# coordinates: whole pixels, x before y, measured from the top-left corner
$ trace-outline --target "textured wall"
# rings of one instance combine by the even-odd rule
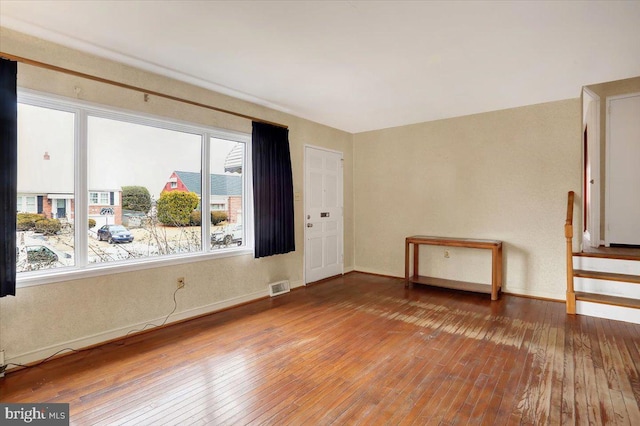
[[[192,316],[265,295],[268,282],[287,279],[294,285],[303,285],[303,213],[303,201],[296,201],[296,252],[257,260],[247,255],[120,273],[112,273],[96,277],[18,288],[17,296],[0,299],[0,348],[5,350],[8,361],[25,362],[46,357],[59,348],[84,346],[119,336],[146,322],[164,318],[173,308],[172,296],[177,277],[184,276],[188,286],[177,294],[178,310],[171,320]],[[345,159],[345,223],[344,256],[345,270],[353,270],[353,210],[352,135],[260,106],[69,49],[0,27],[1,51],[173,95],[289,125],[294,184],[294,190],[303,194],[303,173],[304,145],[308,144],[342,151]],[[140,93],[19,64],[19,86],[64,96],[226,129],[251,133],[251,123],[247,120],[151,96],[147,103]]]
[[[305,143],[344,152],[345,268],[403,276],[404,237],[416,234],[502,239],[505,243],[505,290],[516,293],[564,299],[564,248],[563,227],[567,190],[581,191],[580,100],[575,99],[353,135],[256,105],[0,28],[3,51],[236,111],[289,125],[295,191],[303,193],[303,158]],[[0,298],[0,349],[5,349],[8,361],[26,362],[50,355],[54,350],[68,346],[78,347],[123,335],[133,327],[165,316],[172,308],[176,276],[186,276],[187,288],[177,294],[178,312],[171,319],[188,317],[264,295],[267,283],[287,278],[296,286],[303,282],[303,204],[296,201],[296,253],[256,260],[249,255],[169,266],[20,288],[16,297]],[[145,103],[141,94],[20,64],[19,81],[20,86],[109,105],[237,131],[250,132],[249,121],[153,97]],[[445,260],[440,249],[432,249],[433,257],[424,271],[455,278],[489,282],[487,252],[451,248],[451,257]]]
[[[565,294],[565,252],[563,228],[568,190],[580,192],[581,170],[581,99],[568,100],[357,134],[354,140],[354,168],[356,269],[404,277],[404,237],[417,234],[456,237],[499,239],[505,242],[505,291],[521,294],[563,299]],[[445,259],[444,248],[422,249],[423,259],[421,273],[469,281],[490,282],[490,252],[470,249],[450,249],[451,258]]]

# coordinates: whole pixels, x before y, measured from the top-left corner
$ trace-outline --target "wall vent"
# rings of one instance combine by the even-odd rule
[[[269,284],[269,292],[271,297],[290,292],[290,286],[289,281],[285,280]]]

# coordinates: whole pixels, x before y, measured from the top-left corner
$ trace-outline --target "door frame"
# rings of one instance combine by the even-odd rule
[[[587,216],[586,230],[583,236],[583,244],[586,243],[591,247],[599,247],[602,242],[600,234],[601,220],[601,167],[600,154],[601,150],[600,129],[600,96],[586,87],[583,87],[583,107],[582,134],[588,127],[587,152],[583,152],[583,165],[585,155],[589,164],[590,176],[593,183],[586,182],[586,170],[583,166],[583,182],[587,185],[591,185],[590,192],[590,196],[586,204]],[[588,105],[593,106],[589,111]],[[582,195],[586,199],[586,192]]]
[[[334,153],[340,155],[343,166],[344,164],[344,152],[319,146],[309,144],[305,144],[303,148],[303,195],[302,199],[303,205],[303,227],[304,231],[303,235],[304,241],[304,255],[302,256],[303,268],[303,282],[305,286],[308,284],[306,274],[307,257],[309,252],[307,249],[307,225],[306,227],[308,213],[306,204],[307,198],[306,190],[307,188],[307,149],[312,149]],[[342,234],[340,250],[340,254],[342,262],[342,274],[344,274],[344,165],[341,169],[341,179],[342,187],[341,191],[342,201],[342,213],[340,217],[340,227]]]
[[[611,101],[627,98],[640,96],[640,92],[634,92],[632,93],[628,93],[606,97],[606,118],[605,125],[606,133],[605,156],[606,163],[605,172],[605,226],[608,226],[608,214],[611,210],[610,189],[611,184],[610,179],[610,173],[607,172],[611,169],[611,157],[610,153],[611,145],[611,132],[610,119]],[[607,229],[605,229],[604,245],[609,248],[611,243],[610,239],[610,235]]]

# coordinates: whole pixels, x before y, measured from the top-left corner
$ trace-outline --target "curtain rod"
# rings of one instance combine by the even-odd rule
[[[88,74],[46,63],[2,52],[0,52],[0,57],[22,63],[66,74],[91,80],[98,82],[116,86],[122,88],[140,92],[147,95],[151,95],[211,110],[238,117],[279,127],[288,128],[288,126],[282,124],[269,121],[252,116],[201,103],[171,95],[143,88]]]

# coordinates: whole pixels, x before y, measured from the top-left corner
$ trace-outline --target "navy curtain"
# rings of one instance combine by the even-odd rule
[[[15,295],[16,281],[16,227],[17,179],[17,63],[10,60],[0,59],[0,207],[0,297]]]
[[[288,136],[288,129],[263,123],[253,122],[252,144],[254,212],[255,258],[290,252],[295,250],[293,182]]]

